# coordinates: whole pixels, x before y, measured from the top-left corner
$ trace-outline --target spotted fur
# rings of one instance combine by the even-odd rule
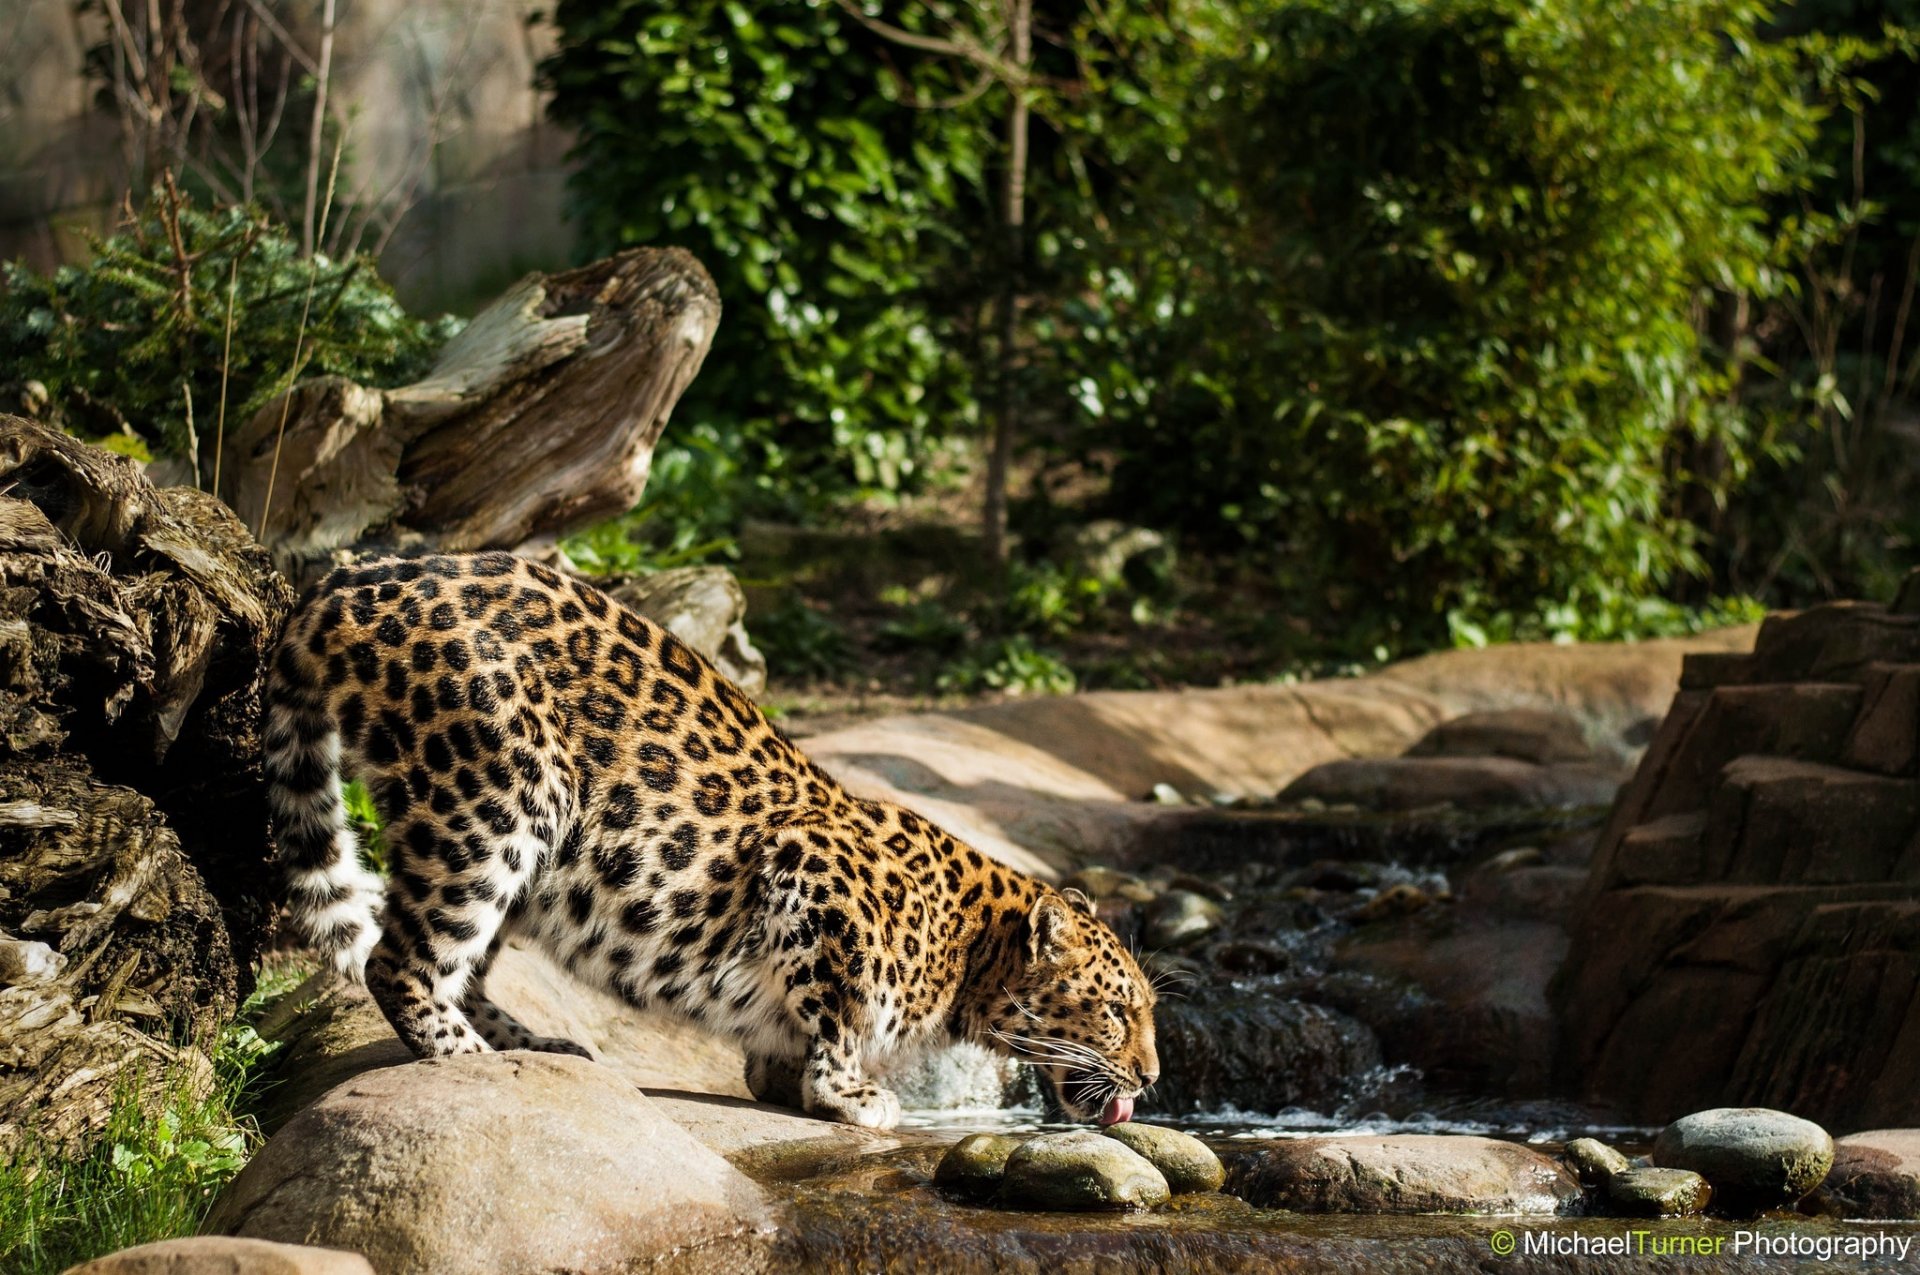
[[[1156,1078],[1151,985],[1085,899],[999,865],[902,807],[855,798],[802,754],[742,693],[681,641],[587,585],[507,554],[390,559],[335,571],[302,603],[275,653],[269,692],[266,759],[291,919],[302,936],[366,984],[401,1038],[421,1057],[517,1047],[586,1053],[573,1042],[537,1037],[486,998],[484,976],[502,941],[512,935],[544,949],[579,977],[642,1007],[676,1013],[741,1041],[752,1091],[835,1119],[884,1129],[898,1120],[899,1102],[869,1074],[903,1052],[968,1039],[1032,1060],[1079,1119],[1136,1094]],[[343,775],[366,780],[385,819],[391,863],[385,882],[361,866],[339,791]]]

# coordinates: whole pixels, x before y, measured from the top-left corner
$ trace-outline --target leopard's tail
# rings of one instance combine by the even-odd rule
[[[359,841],[349,824],[342,791],[342,745],[339,725],[320,690],[320,673],[289,632],[273,658],[266,694],[264,761],[288,916],[296,936],[349,978],[363,979],[366,960],[378,937],[385,882],[361,863]]]

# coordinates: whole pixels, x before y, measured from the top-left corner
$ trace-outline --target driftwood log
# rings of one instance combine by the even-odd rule
[[[259,758],[258,720],[264,660],[292,602],[289,587],[231,512],[210,496],[185,488],[155,489],[134,463],[18,417],[0,416],[0,1158],[28,1133],[57,1145],[75,1145],[97,1130],[122,1086],[157,1090],[207,1079],[206,1046],[249,989],[250,966],[271,930],[270,840]]]
[[[394,390],[374,390],[337,376],[310,380],[264,406],[232,439],[222,495],[284,562],[299,564],[369,539],[461,549],[515,547],[624,512],[638,503],[668,414],[704,360],[721,314],[717,290],[703,266],[683,249],[636,249],[562,274],[528,276],[481,314],[449,345],[426,380]]]

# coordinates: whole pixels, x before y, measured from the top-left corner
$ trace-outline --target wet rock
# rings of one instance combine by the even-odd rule
[[[1264,989],[1239,988],[1218,982],[1201,982],[1187,989],[1183,996],[1163,998],[1156,1010],[1156,1037],[1163,1075],[1153,1094],[1155,1109],[1175,1111],[1216,1110],[1230,1103],[1247,1110],[1278,1111],[1298,1105],[1324,1109],[1342,1102],[1354,1078],[1366,1076],[1382,1065],[1379,1043],[1371,1030],[1340,1011],[1284,997]]]
[[[1826,1131],[1816,1124],[1782,1112],[1761,1108],[1719,1108],[1689,1115],[1668,1125],[1657,1138],[1651,1155],[1655,1166],[1693,1170],[1709,1182],[1721,1206],[1733,1211],[1754,1211],[1793,1205],[1818,1186],[1827,1175],[1835,1159],[1835,1144]]]
[[[1088,1130],[1040,1135],[1021,1144],[1006,1160],[1000,1199],[1003,1203],[1034,1209],[1069,1211],[1153,1208],[1171,1197],[1167,1180],[1153,1164],[1119,1141]]]
[[[1478,866],[1476,871],[1495,875],[1511,872],[1518,869],[1539,866],[1546,862],[1545,854],[1540,848],[1530,846],[1511,849],[1496,854]]]
[[[1144,938],[1150,948],[1178,947],[1198,940],[1219,926],[1223,915],[1218,903],[1201,895],[1187,890],[1170,890],[1146,906]]]
[[[370,1072],[333,1090],[288,1122],[221,1194],[206,1225],[210,1232],[345,1248],[363,1254],[380,1271],[432,1271],[439,1275],[528,1275],[560,1269],[578,1273],[623,1271],[672,1256],[678,1270],[739,1269],[769,1214],[756,1186],[681,1128],[614,1071],[574,1056],[509,1052],[422,1061]]]
[[[1177,806],[1186,805],[1186,799],[1179,789],[1170,783],[1161,782],[1153,785],[1148,799],[1157,804]]]
[[[1591,1187],[1604,1185],[1613,1176],[1630,1168],[1631,1164],[1627,1157],[1609,1145],[1592,1138],[1580,1138],[1567,1143],[1562,1151],[1562,1156],[1584,1185]]]
[[[1213,965],[1226,972],[1255,975],[1266,975],[1286,972],[1294,967],[1293,957],[1285,950],[1271,943],[1250,940],[1221,943],[1210,953]]]
[[[1104,1135],[1120,1142],[1147,1160],[1162,1173],[1171,1191],[1178,1194],[1219,1190],[1225,1179],[1225,1170],[1218,1156],[1198,1139],[1177,1130],[1130,1121],[1110,1126],[1103,1130]]]
[[[610,591],[618,601],[665,628],[714,663],[716,667],[750,697],[758,697],[766,688],[767,672],[765,657],[753,646],[744,624],[747,606],[745,594],[737,580],[724,567],[696,566],[664,570],[614,586]]]
[[[1348,916],[1357,925],[1412,915],[1432,905],[1435,899],[1425,891],[1410,883],[1400,882],[1386,887],[1369,898]]]
[[[1232,891],[1219,881],[1186,873],[1176,873],[1167,880],[1167,889],[1186,891],[1199,894],[1221,904],[1231,903],[1234,897]]]
[[[1606,1191],[1609,1207],[1616,1215],[1632,1217],[1682,1217],[1702,1212],[1712,1194],[1707,1181],[1697,1173],[1686,1170],[1652,1167],[1629,1167],[1607,1178]]]
[[[337,1249],[217,1236],[200,1236],[150,1243],[112,1253],[69,1269],[64,1275],[373,1275],[373,1268],[361,1255]]]
[[[1245,1157],[1237,1157],[1230,1171],[1228,1190],[1257,1206],[1317,1213],[1458,1213],[1503,1215],[1554,1215],[1572,1210],[1582,1196],[1578,1181],[1562,1165],[1527,1147],[1491,1139],[1461,1136],[1400,1135],[1383,1137],[1327,1137],[1274,1142]]]
[[[1130,903],[1147,903],[1155,898],[1157,892],[1139,877],[1108,867],[1095,865],[1082,868],[1062,878],[1059,884],[1060,888],[1077,888],[1097,902],[1111,898],[1118,898]]]
[[[1567,715],[1540,709],[1520,708],[1466,714],[1436,726],[1406,751],[1405,757],[1465,756],[1492,756],[1539,764],[1591,761],[1595,758],[1579,723]]]
[[[972,1199],[983,1199],[993,1196],[1000,1188],[1008,1159],[1025,1139],[1011,1135],[982,1133],[966,1137],[947,1151],[936,1168],[934,1180],[936,1186],[953,1194]]]
[[[1891,1129],[1857,1133],[1837,1140],[1833,1165],[1818,1193],[1822,1211],[1850,1219],[1920,1220],[1920,1129]]]

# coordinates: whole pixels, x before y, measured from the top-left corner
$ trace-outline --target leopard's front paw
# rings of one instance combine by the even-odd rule
[[[807,1109],[814,1114],[861,1127],[883,1131],[895,1128],[901,1119],[901,1104],[896,1094],[888,1089],[866,1083],[848,1091],[813,1095]]]
[[[797,1059],[777,1058],[759,1054],[749,1054],[745,1068],[745,1078],[749,1091],[757,1101],[804,1110],[801,1069]]]

